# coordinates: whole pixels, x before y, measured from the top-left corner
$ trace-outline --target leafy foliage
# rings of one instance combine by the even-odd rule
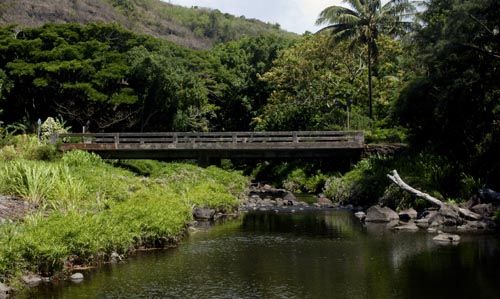
[[[253,119],[257,130],[321,130],[368,129],[370,125],[367,97],[368,90],[363,80],[368,71],[362,59],[366,52],[366,48],[350,48],[347,42],[333,44],[327,35],[320,34],[308,36],[291,48],[283,51],[270,70],[261,76],[261,80],[269,84],[272,89],[268,104],[264,108],[261,115]],[[378,120],[377,127],[392,126],[389,112],[399,93],[412,77],[412,70],[405,69],[404,54],[402,43],[381,35],[379,64],[374,73],[374,90],[375,114]]]
[[[61,25],[47,24],[42,27],[14,32],[12,27],[0,29],[0,68],[5,70],[0,76],[7,87],[2,89],[2,94],[5,99],[0,105],[5,113],[4,121],[8,125],[25,118],[27,127],[33,126],[37,119],[57,115],[62,116],[70,127],[79,128],[85,126],[92,131],[172,131],[244,130],[249,127],[250,120],[265,103],[270,92],[257,78],[257,73],[268,71],[279,50],[288,46],[292,40],[275,35],[266,35],[255,38],[248,38],[216,47],[209,52],[193,51],[151,37],[137,35],[116,25],[90,24],[84,27],[72,24]]]
[[[366,61],[368,72],[368,85],[369,117],[373,120],[372,81],[372,59],[376,62],[378,55],[378,39],[380,34],[384,34],[392,36],[401,36],[414,26],[409,16],[415,12],[415,7],[411,0],[391,0],[382,5],[382,1],[378,0],[368,0],[364,1],[354,0],[345,0],[349,7],[337,6],[331,6],[326,8],[321,12],[317,22],[318,25],[327,24],[321,31],[328,31],[334,40],[339,41],[344,41],[349,40],[351,44],[351,49],[356,43],[366,45],[367,49],[366,56]]]
[[[423,76],[416,80],[403,92],[395,112],[401,124],[409,128],[413,146],[418,149],[427,148],[454,161],[459,161],[456,171],[470,173],[477,177],[482,177],[487,184],[498,189],[500,178],[498,159],[499,146],[500,92],[498,86],[500,55],[499,24],[497,16],[500,11],[499,1],[483,1],[475,2],[455,0],[429,1],[426,10],[421,17],[426,26],[419,31],[416,37],[418,57],[424,69]]]
[[[416,188],[441,199],[453,197],[453,189],[448,183],[454,175],[449,161],[442,157],[427,153],[405,153],[407,154],[395,157],[375,156],[362,160],[356,164],[354,168],[341,176],[337,175],[329,178],[325,185],[325,193],[334,200],[340,203],[349,203],[363,206],[367,206],[381,202],[395,208],[409,205],[418,206],[423,204],[394,187],[386,175],[396,168],[406,182]]]

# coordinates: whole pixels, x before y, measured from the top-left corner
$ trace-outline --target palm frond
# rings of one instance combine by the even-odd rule
[[[337,6],[330,6],[322,11],[319,16],[316,22],[317,25],[329,24],[330,25],[344,23],[344,21],[354,21],[355,17],[359,18],[357,12],[345,7]]]
[[[358,12],[358,14],[360,14],[364,12],[365,8],[365,1],[367,0],[343,0],[344,3],[348,4],[352,9],[354,11]]]
[[[385,4],[381,9],[381,14],[386,15],[398,16],[402,16],[404,14],[408,15],[412,15],[416,13],[416,7],[413,2],[414,1],[408,0],[392,0]]]

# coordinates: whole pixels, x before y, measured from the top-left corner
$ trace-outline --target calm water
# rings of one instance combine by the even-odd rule
[[[108,266],[97,271],[85,272],[85,281],[79,284],[67,283],[58,286],[44,285],[26,298],[201,298],[381,298],[500,298],[500,242],[496,236],[465,236],[458,246],[443,246],[433,243],[431,235],[424,233],[396,233],[373,227],[364,227],[347,211],[323,211],[292,214],[252,213],[206,231],[201,231],[188,238],[175,250],[141,253],[122,264]]]

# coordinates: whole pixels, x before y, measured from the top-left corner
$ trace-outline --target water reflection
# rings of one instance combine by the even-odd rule
[[[464,294],[474,298],[500,298],[500,290],[496,276],[500,265],[498,240],[491,236],[466,236],[457,247],[445,247],[435,244],[427,233],[401,233],[374,231],[362,226],[348,211],[322,211],[289,214],[279,213],[251,213],[238,220],[229,222],[209,230],[196,233],[174,250],[138,254],[126,263],[107,267],[101,270],[87,273],[84,283],[62,287],[44,286],[26,298],[299,298],[465,298]]]

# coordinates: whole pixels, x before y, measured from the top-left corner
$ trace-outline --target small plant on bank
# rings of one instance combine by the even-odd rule
[[[56,133],[60,134],[61,133],[67,133],[71,130],[71,126],[67,126],[66,121],[61,117],[56,118],[50,117],[49,117],[41,124],[40,129],[41,138],[44,143],[48,142],[50,138],[50,135]]]

